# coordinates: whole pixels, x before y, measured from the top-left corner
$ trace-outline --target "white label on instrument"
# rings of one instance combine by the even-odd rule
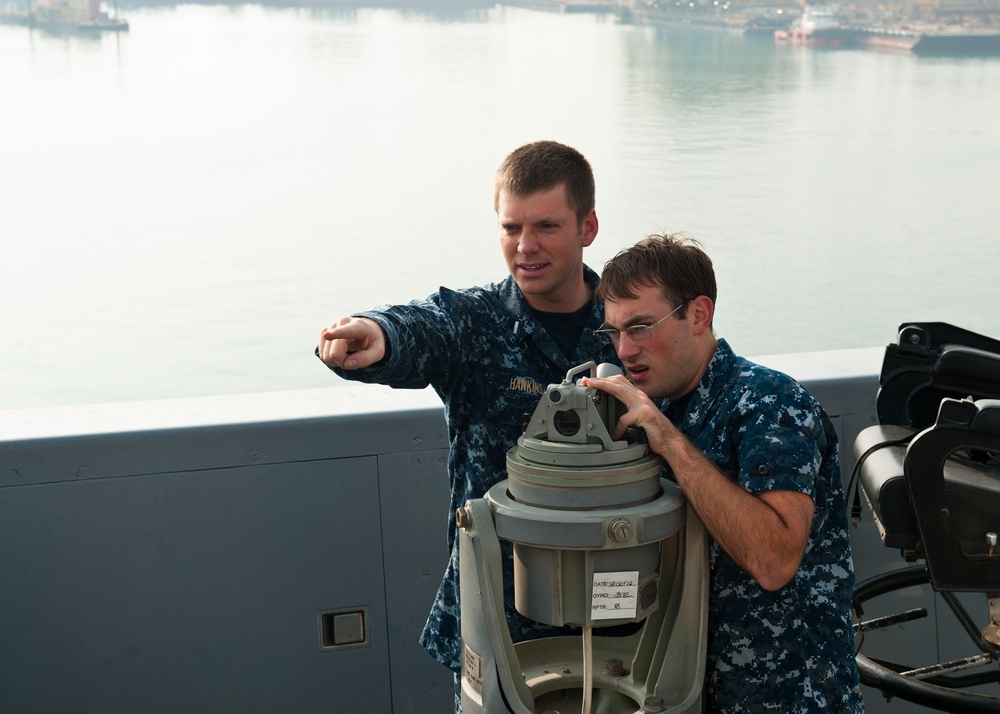
[[[482,657],[473,650],[467,645],[465,645],[462,671],[464,679],[470,684],[475,691],[481,694],[483,685],[482,674]]]
[[[591,619],[596,620],[603,619],[632,618],[636,617],[639,580],[639,571],[622,571],[616,572],[594,573],[593,580],[591,612]]]

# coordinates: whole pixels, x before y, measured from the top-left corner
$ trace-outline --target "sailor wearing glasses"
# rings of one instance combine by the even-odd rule
[[[854,584],[845,499],[839,467],[837,435],[827,413],[794,379],[741,358],[712,330],[717,287],[711,261],[695,240],[675,234],[650,237],[612,258],[603,270],[599,293],[606,303],[606,324],[596,332],[614,345],[629,378],[586,378],[582,383],[612,394],[627,406],[615,436],[631,426],[644,428],[651,449],[663,457],[665,470],[677,482],[711,535],[710,553],[709,652],[706,674],[706,711],[733,714],[741,712],[863,712],[852,631],[851,604]]]

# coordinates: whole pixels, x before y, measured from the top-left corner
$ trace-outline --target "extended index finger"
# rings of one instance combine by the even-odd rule
[[[356,336],[357,331],[353,325],[354,321],[351,317],[340,318],[340,319],[324,328],[321,334],[321,339],[327,340],[346,339],[351,339]]]

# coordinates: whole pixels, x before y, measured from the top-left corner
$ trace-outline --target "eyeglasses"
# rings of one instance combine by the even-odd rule
[[[623,329],[607,328],[601,328],[594,331],[594,335],[599,337],[614,345],[618,343],[623,332],[628,336],[630,340],[637,341],[646,340],[650,338],[652,329],[687,305],[691,300],[685,300],[679,304],[672,311],[662,318],[651,324],[641,324],[633,325]]]

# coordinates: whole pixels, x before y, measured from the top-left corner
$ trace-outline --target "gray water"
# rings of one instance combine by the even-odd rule
[[[311,354],[321,327],[348,312],[427,295],[441,285],[464,287],[504,276],[491,198],[493,173],[508,151],[528,141],[552,137],[586,153],[597,174],[600,233],[586,260],[598,269],[613,253],[651,232],[682,230],[700,239],[714,258],[721,288],[715,327],[741,354],[758,355],[885,345],[903,320],[943,320],[1000,338],[997,226],[1000,222],[1000,59],[793,47],[719,31],[622,25],[607,16],[554,14],[504,7],[464,11],[331,10],[185,5],[122,9],[132,31],[95,37],[58,36],[0,24],[0,409],[337,386],[339,382]]]

